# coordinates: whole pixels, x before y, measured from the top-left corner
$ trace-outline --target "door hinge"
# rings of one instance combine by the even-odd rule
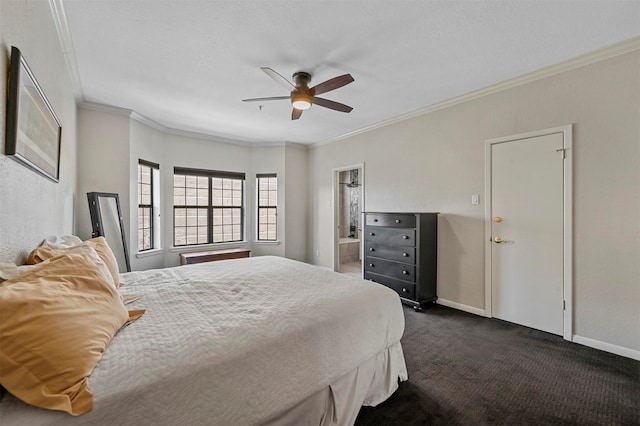
[[[563,310],[566,310],[566,302],[567,301],[563,300]]]
[[[559,148],[561,149],[557,149],[556,152],[561,152],[562,154],[562,159],[564,160],[566,157],[566,148]]]

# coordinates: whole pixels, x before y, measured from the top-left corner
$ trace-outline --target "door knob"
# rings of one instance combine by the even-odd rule
[[[494,218],[494,222],[498,223],[502,222],[502,218],[498,216],[497,216],[495,217]]]
[[[501,237],[495,237],[494,240],[495,243],[502,243],[503,241]]]

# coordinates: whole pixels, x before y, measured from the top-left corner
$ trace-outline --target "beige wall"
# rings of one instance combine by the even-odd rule
[[[0,208],[3,212],[0,218],[0,262],[22,262],[26,254],[46,237],[55,237],[74,233],[74,204],[76,196],[76,106],[72,85],[69,77],[48,0],[24,1],[0,0],[0,92],[2,100],[0,104]],[[5,149],[5,135],[7,75],[11,45],[20,49],[61,123],[62,127],[62,139],[60,165],[60,178],[58,183],[49,180],[4,155]]]
[[[308,185],[307,148],[303,146],[291,144],[285,147],[285,172],[284,179],[285,191],[285,203],[284,207],[285,221],[285,226],[283,238],[285,243],[285,257],[306,262],[307,256],[308,202]]]
[[[365,211],[408,211],[441,212],[439,225],[438,293],[440,298],[484,311],[484,205],[471,205],[470,195],[484,193],[484,140],[493,138],[573,123],[574,241],[574,335],[640,352],[640,53],[636,51],[442,109],[332,143],[315,147],[310,154],[311,216],[309,250],[312,262],[332,268],[332,169],[360,162],[365,162]]]
[[[78,175],[77,221],[76,234],[83,239],[91,238],[92,229],[89,212],[87,197],[88,192],[118,193],[124,220],[127,239],[131,241],[131,236],[128,231],[130,223],[130,218],[125,212],[129,212],[129,181],[128,177],[130,156],[129,147],[130,121],[128,117],[84,108],[78,108]]]

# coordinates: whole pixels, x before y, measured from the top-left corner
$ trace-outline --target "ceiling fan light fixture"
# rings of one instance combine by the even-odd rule
[[[291,94],[292,107],[301,110],[305,110],[310,108],[312,104],[313,97],[307,93],[303,92],[295,92]]]

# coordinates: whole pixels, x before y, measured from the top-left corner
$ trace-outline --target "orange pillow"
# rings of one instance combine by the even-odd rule
[[[119,270],[116,258],[103,236],[84,241],[93,244],[96,251],[109,270],[113,278],[113,281],[118,288],[121,284],[119,278]],[[27,260],[27,264],[36,264],[55,256],[61,255],[77,246],[61,249],[57,249],[46,246],[39,246],[30,253]]]
[[[85,414],[93,408],[93,396],[87,385],[88,378],[114,335],[129,319],[129,315],[117,291],[93,260],[85,254],[71,254],[53,258],[47,263],[0,285],[0,305],[2,309],[2,320],[0,324],[0,384],[16,397],[28,403],[42,408],[65,411],[73,415]]]

